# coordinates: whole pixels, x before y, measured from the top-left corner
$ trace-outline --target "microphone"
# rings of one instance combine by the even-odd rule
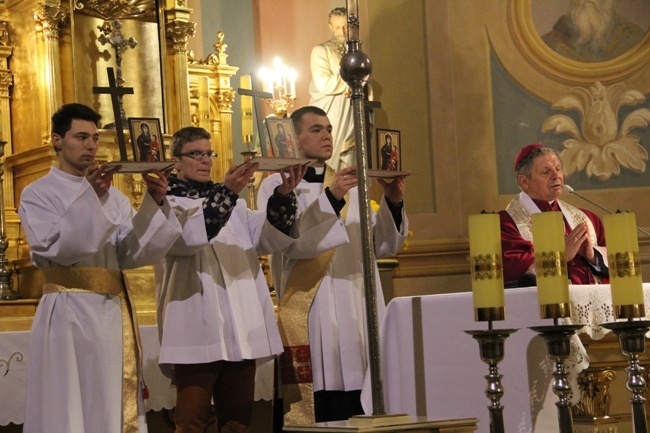
[[[595,206],[604,211],[610,214],[614,214],[615,213],[601,206],[578,193],[570,185],[564,184],[563,186],[563,190],[568,193],[571,194],[575,195],[580,198]],[[636,227],[638,231],[650,237],[650,233],[645,230],[641,229],[640,227]]]

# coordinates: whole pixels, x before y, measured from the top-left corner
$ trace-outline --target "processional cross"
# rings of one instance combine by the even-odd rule
[[[113,68],[107,68],[109,87],[101,87],[93,86],[93,94],[110,94],[112,103],[113,111],[115,119],[116,134],[120,153],[120,161],[128,161],[123,126],[123,120],[121,111],[122,103],[122,96],[126,94],[133,94],[134,92],[133,88],[123,87],[116,85],[116,80]]]
[[[263,119],[261,115],[262,111],[261,103],[261,99],[273,99],[273,94],[266,92],[257,89],[257,83],[254,74],[251,72],[251,89],[238,88],[238,92],[240,95],[251,96],[253,99],[253,103],[260,142],[261,144],[262,156],[266,157],[266,146],[262,144],[264,142],[263,137]]]

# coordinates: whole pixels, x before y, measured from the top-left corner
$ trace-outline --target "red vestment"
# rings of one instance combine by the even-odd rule
[[[520,233],[515,222],[508,212],[504,210],[499,212],[500,218],[504,279],[506,283],[518,281],[530,268],[534,263],[534,256],[533,243],[523,238]],[[607,278],[600,277],[598,282],[592,271],[593,267],[579,254],[566,264],[570,279],[572,284],[592,284],[608,282]],[[598,246],[605,246],[605,234],[602,220],[595,214],[587,210],[580,209],[589,219],[592,223],[596,234]],[[558,210],[557,200],[550,204],[545,201],[533,200],[542,212],[554,210]],[[569,234],[571,230],[565,217],[565,235]]]

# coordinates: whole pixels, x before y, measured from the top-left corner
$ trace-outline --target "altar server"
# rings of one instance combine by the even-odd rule
[[[271,256],[271,269],[274,285],[280,296],[280,326],[285,335],[285,353],[282,358],[283,399],[289,412],[285,416],[285,423],[290,424],[304,420],[314,422],[341,420],[364,412],[359,399],[368,364],[362,246],[357,185],[356,167],[347,167],[335,173],[324,163],[333,155],[332,126],[325,112],[318,107],[304,106],[291,115],[296,130],[299,151],[303,157],[315,160],[296,189],[299,214],[313,206],[330,209],[331,216],[338,218],[336,226],[344,230],[343,234],[327,225],[322,226],[328,229],[306,236],[302,233],[299,241]],[[375,253],[377,257],[395,256],[402,247],[408,232],[408,223],[403,207],[404,177],[400,176],[390,181],[378,180],[384,193],[378,213],[372,217]],[[280,175],[274,173],[262,182],[258,196],[258,206],[264,207],[281,181]],[[374,266],[378,309],[380,318],[385,308],[378,271]],[[301,394],[299,398],[295,395],[296,386]],[[312,385],[314,393],[310,396]]]
[[[222,183],[213,183],[210,179],[213,158],[217,157],[211,146],[210,134],[204,128],[184,127],[173,135],[171,145],[173,160],[177,160],[177,175],[170,178],[168,198],[183,227],[182,235],[161,262],[155,266],[155,276],[161,346],[159,363],[164,373],[174,378],[177,389],[175,420],[177,433],[204,433],[211,420],[211,400],[215,406],[217,431],[222,433],[249,432],[254,399],[256,360],[269,360],[283,351],[269,291],[258,256],[291,244],[297,235],[295,186],[303,176],[305,167],[296,164],[283,172],[277,193],[264,211],[251,211],[244,200],[238,200],[238,194],[248,183],[258,164],[246,163],[229,169]]]
[[[30,250],[32,262],[42,270],[44,279],[43,294],[34,317],[29,348],[24,433],[92,433],[146,432],[141,366],[134,307],[121,270],[143,266],[161,260],[182,230],[165,197],[167,182],[164,172],[142,176],[148,188],[137,214],[127,197],[111,185],[115,169],[93,163],[99,142],[98,125],[101,116],[88,107],[80,104],[66,104],[53,115],[51,140],[58,159],[58,168],[52,167],[48,174],[27,186],[22,192],[18,211]]]

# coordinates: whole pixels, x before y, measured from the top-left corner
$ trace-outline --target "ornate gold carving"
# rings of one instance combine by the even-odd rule
[[[223,112],[224,111],[232,111],[232,103],[235,98],[235,91],[228,90],[224,90],[216,93],[216,100],[219,111]]]
[[[13,76],[11,73],[7,72],[0,72],[0,97],[5,98],[9,98],[9,88],[13,83]]]
[[[5,21],[0,21],[0,45],[5,46],[7,46],[9,39],[9,32],[7,28],[7,22]]]
[[[608,258],[611,278],[615,278],[639,276],[641,273],[640,261],[638,252],[628,252],[616,253],[608,254]]]
[[[39,5],[34,11],[34,20],[42,32],[44,40],[51,39],[58,39],[59,35],[59,28],[66,18],[68,14],[68,10],[66,8],[58,7],[54,7],[43,5]]]
[[[501,257],[500,255],[492,254],[484,254],[486,255],[471,256],[472,268],[472,280],[490,280],[500,278],[502,268]]]
[[[189,37],[195,36],[197,24],[193,22],[172,21],[166,24],[166,35],[172,42],[174,54],[181,54],[187,52],[187,42]]]
[[[567,275],[567,269],[565,255],[564,251],[551,251],[545,252],[537,252],[535,258],[535,267],[537,276],[550,277],[555,276]]]
[[[225,34],[223,31],[217,31],[217,43],[213,44],[215,52],[210,54],[204,59],[195,59],[193,51],[188,51],[188,64],[218,65],[222,64],[227,64],[227,60],[226,60],[228,56],[225,52],[228,46],[227,44],[223,43],[223,41]]]
[[[141,17],[156,18],[155,0],[77,0],[74,4],[75,10],[81,11],[87,14],[105,19],[128,18]]]
[[[574,416],[587,417],[602,417],[609,416],[609,409],[611,401],[609,391],[613,382],[617,375],[614,370],[606,369],[602,370],[586,369],[579,374],[577,380],[580,390],[581,397],[579,402],[573,405],[572,409]]]

